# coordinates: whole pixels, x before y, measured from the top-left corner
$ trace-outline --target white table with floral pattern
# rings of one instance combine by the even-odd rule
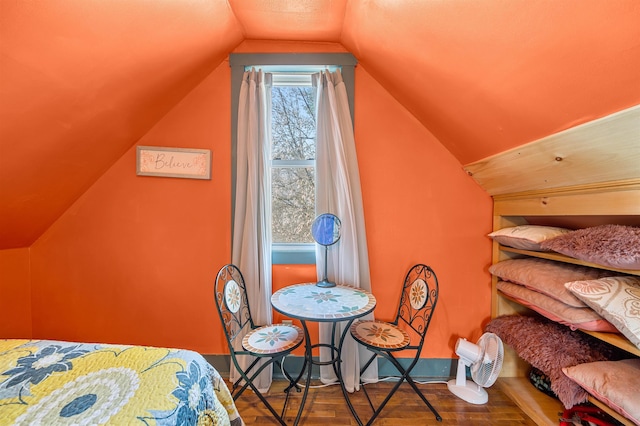
[[[305,339],[305,360],[300,376],[307,368],[307,376],[301,406],[305,403],[311,379],[312,365],[332,365],[350,409],[358,423],[362,424],[348,397],[340,369],[342,343],[349,331],[350,326],[353,321],[373,311],[376,305],[376,299],[369,291],[351,286],[341,285],[327,288],[319,287],[314,283],[304,283],[291,285],[283,288],[274,293],[271,298],[272,307],[278,312],[291,318],[300,320],[304,331]],[[307,321],[332,323],[332,341],[328,343],[312,343],[306,323]],[[312,350],[319,347],[330,348],[332,355],[331,360],[326,361],[313,360]],[[334,341],[336,324],[343,321],[348,322],[341,335],[339,342]],[[302,412],[301,408],[293,425],[298,424]]]

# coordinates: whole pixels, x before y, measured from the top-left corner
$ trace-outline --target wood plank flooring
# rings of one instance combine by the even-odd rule
[[[527,416],[496,386],[487,389],[490,401],[482,406],[468,403],[451,394],[444,383],[423,384],[419,386],[425,396],[443,418],[442,422],[437,422],[434,415],[413,391],[408,384],[404,383],[391,399],[374,424],[378,426],[419,425],[456,425],[511,426],[518,425],[535,426],[535,422]],[[321,388],[310,388],[300,423],[303,426],[317,426],[322,425],[343,426],[358,425],[349,410],[339,387],[335,385]],[[256,425],[278,425],[269,412],[254,394],[247,391],[236,402],[237,407],[247,426]],[[360,391],[349,395],[363,423],[369,419],[372,413],[364,393]],[[281,411],[285,398],[284,390],[285,381],[274,381],[268,395],[269,400],[277,411]],[[384,399],[393,384],[388,382],[367,385],[368,394],[378,403]],[[302,393],[293,393],[289,400],[285,416],[286,424],[293,424],[301,399]]]

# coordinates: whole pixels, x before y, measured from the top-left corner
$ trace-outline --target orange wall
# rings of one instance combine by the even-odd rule
[[[140,145],[202,148],[212,149],[212,181],[136,176],[135,145],[101,177],[32,247],[34,337],[185,347],[211,352],[220,351],[222,340],[214,336],[213,303],[211,285],[218,267],[230,259],[230,107],[230,73],[228,65],[222,64],[147,134],[139,141]]]
[[[481,327],[490,317],[490,279],[487,269],[491,262],[491,244],[486,235],[491,230],[492,200],[471,178],[464,173],[456,159],[400,104],[362,68],[358,66],[356,76],[356,102],[355,129],[365,211],[373,291],[380,303],[376,310],[378,318],[389,319],[394,314],[400,295],[400,286],[406,272],[413,263],[425,262],[435,270],[440,282],[440,296],[428,335],[430,340],[422,355],[430,357],[451,357],[458,335],[476,340],[480,335]]]
[[[183,347],[209,354],[227,353],[212,301],[212,285],[217,269],[230,260],[230,68],[225,61],[139,141],[139,145],[204,148],[213,150],[212,181],[135,176],[135,147],[130,148],[32,247],[33,336],[39,338],[111,342]],[[490,314],[490,242],[485,235],[491,228],[491,198],[464,173],[460,165],[418,121],[380,86],[361,65],[356,68],[355,128],[368,236],[373,290],[380,302],[375,312],[382,318],[389,318],[395,310],[404,273],[415,262],[426,262],[434,268],[441,282],[441,295],[430,333],[431,342],[424,355],[432,357],[451,357],[457,335],[475,339]],[[343,51],[341,46],[246,42],[236,51]],[[274,289],[295,282],[315,279],[314,267],[306,265],[283,265],[274,268]]]
[[[29,277],[29,248],[20,249],[0,250],[0,338],[30,338],[32,333],[31,296],[31,287]]]

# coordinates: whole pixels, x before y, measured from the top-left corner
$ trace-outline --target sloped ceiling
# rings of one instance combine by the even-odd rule
[[[27,247],[107,169],[244,39],[338,42],[355,55],[361,65],[437,137],[463,165],[640,103],[640,2],[633,0],[603,1],[494,0],[472,1],[388,0],[72,0],[2,0],[0,6],[0,248]]]

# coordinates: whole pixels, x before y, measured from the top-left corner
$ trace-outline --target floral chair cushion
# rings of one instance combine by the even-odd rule
[[[350,331],[353,337],[359,342],[367,346],[380,348],[390,350],[398,350],[406,347],[410,342],[410,337],[407,332],[395,325],[383,321],[375,320],[361,320],[352,324]]]
[[[280,352],[289,350],[296,347],[302,342],[303,336],[302,330],[298,327],[294,325],[284,324],[275,324],[260,327],[251,331],[244,336],[242,343],[243,347],[247,350],[257,354],[274,354]]]

